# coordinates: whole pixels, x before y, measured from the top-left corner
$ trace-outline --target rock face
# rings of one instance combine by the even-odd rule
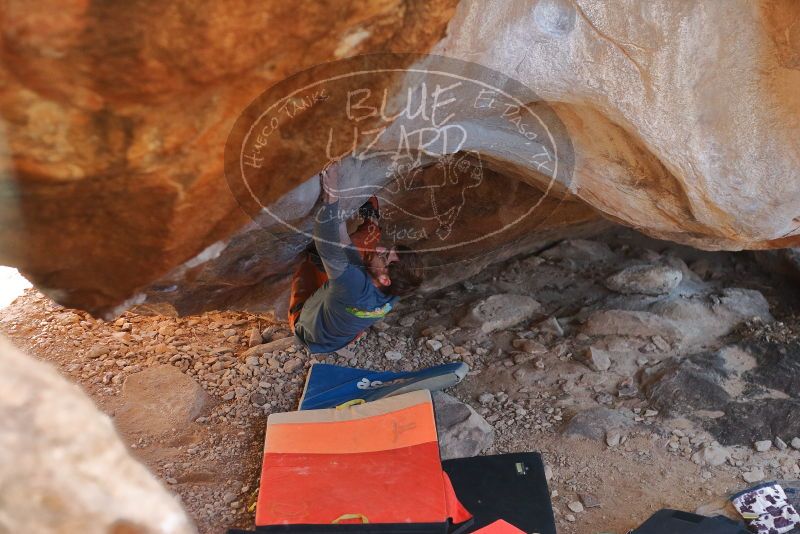
[[[439,435],[440,454],[443,460],[476,456],[493,444],[494,438],[494,430],[488,422],[470,406],[443,392],[433,392],[433,398],[436,416],[437,431]]]
[[[562,260],[570,260],[581,263],[602,262],[610,260],[614,258],[614,254],[606,243],[583,239],[571,239],[566,240],[547,250],[542,254],[543,258]]]
[[[563,431],[565,436],[572,438],[584,438],[597,441],[601,441],[605,439],[607,435],[615,433],[620,434],[628,431],[635,426],[633,419],[630,415],[616,410],[599,407],[579,413],[573,417],[565,427]]]
[[[679,285],[682,279],[682,274],[680,270],[665,266],[654,266],[645,265],[628,267],[606,279],[606,286],[616,292],[627,294],[642,294],[656,296],[669,293]]]
[[[431,264],[433,285],[467,276],[488,263],[547,243],[597,221],[597,214],[655,236],[707,248],[758,249],[800,245],[800,189],[796,188],[800,101],[796,91],[800,69],[797,32],[790,31],[800,12],[797,2],[771,0],[653,1],[643,5],[622,1],[525,0],[482,2],[351,2],[334,17],[325,3],[306,2],[288,7],[276,2],[247,8],[200,9],[194,0],[165,5],[77,4],[58,8],[58,18],[42,17],[17,0],[7,6],[0,94],[5,142],[0,200],[0,263],[19,267],[37,286],[59,302],[109,316],[138,303],[189,314],[213,308],[268,309],[285,300],[288,276],[309,239],[301,234],[252,223],[231,194],[223,174],[225,140],[237,117],[263,89],[306,67],[360,53],[405,50],[436,53],[484,65],[527,85],[552,105],[574,154],[573,173],[545,187],[538,162],[520,158],[490,120],[470,121],[471,143],[462,153],[482,161],[486,171],[479,205],[461,213],[473,228],[504,221],[520,206],[537,205],[546,217],[518,227],[518,231],[467,247],[443,259],[444,265],[471,257],[470,269],[444,271]],[[305,228],[319,186],[309,179],[321,166],[300,140],[281,160],[268,163],[258,187],[266,207],[291,214]],[[269,182],[289,161],[299,162],[294,178]],[[446,169],[430,167],[428,180],[453,179]],[[457,190],[440,199],[448,206],[464,192]],[[451,220],[441,231],[461,230]]]
[[[705,413],[709,418],[703,422],[704,427],[715,436],[722,445],[744,445],[774,443],[779,449],[800,432],[800,419],[795,415],[800,407],[797,356],[800,352],[800,342],[780,343],[762,340],[744,345],[727,346],[717,351],[703,351],[684,358],[671,358],[641,371],[640,378],[643,392],[652,406],[671,416],[695,417]],[[698,456],[703,462],[712,464],[720,458],[715,450]]]
[[[722,385],[725,377],[724,372],[714,365],[714,355],[699,355],[679,362],[671,360],[648,369],[643,384],[645,393],[655,407],[668,414],[685,413],[700,410],[720,410],[725,407],[731,398]]]
[[[659,336],[671,343],[686,347],[691,346],[701,341],[717,338],[727,334],[744,321],[756,317],[766,322],[772,321],[768,303],[762,294],[757,291],[740,288],[724,288],[719,294],[693,295],[693,298],[669,297],[654,302],[646,306],[646,310],[599,310],[589,315],[583,329],[584,333],[594,336],[623,335],[640,337]]]
[[[200,415],[209,400],[208,395],[193,378],[183,373],[174,365],[159,365],[129,376],[123,384],[123,406],[117,412],[115,417],[123,422],[127,428],[146,430],[150,435],[168,432],[174,428],[183,428]]]
[[[488,333],[513,326],[529,318],[535,313],[541,309],[541,305],[534,299],[526,295],[504,294],[498,294],[480,300],[472,304],[465,316],[459,322],[459,326],[466,327],[479,328],[483,333]]]
[[[0,264],[18,266],[35,285],[57,301],[108,316],[144,300],[141,290],[170,273],[181,281],[191,277],[205,292],[191,298],[209,301],[207,309],[245,306],[241,293],[255,293],[252,302],[275,301],[280,294],[278,279],[289,272],[298,252],[282,236],[261,232],[235,235],[251,222],[231,193],[223,172],[225,141],[237,117],[259,93],[298,70],[353,54],[398,50],[427,51],[440,39],[457,1],[443,0],[419,4],[392,0],[376,3],[355,0],[332,9],[313,1],[291,6],[271,1],[257,7],[218,7],[211,9],[196,0],[183,0],[169,6],[151,2],[140,6],[74,4],[56,7],[59,17],[41,17],[49,8],[32,13],[22,1],[8,4],[4,37],[9,39],[0,69],[3,132],[0,187]],[[273,202],[298,184],[282,184],[267,197]],[[196,268],[214,257],[222,260],[201,275]],[[155,294],[169,290],[169,284],[155,283]],[[220,296],[220,283],[229,288]]]
[[[796,415],[800,407],[800,342],[794,340],[788,343],[771,341],[751,343],[740,349],[754,358],[751,362],[735,357],[739,352],[724,351],[720,354],[725,358],[724,368],[728,375],[727,380],[722,384],[736,399],[723,407],[724,415],[707,425],[709,430],[717,435],[721,444],[741,444],[770,439],[776,442],[791,440],[800,434],[800,419]],[[741,391],[765,391],[769,394],[760,398],[756,395],[741,395]],[[736,385],[741,381],[745,385]]]
[[[630,310],[600,310],[590,315],[583,329],[584,333],[591,335],[627,335],[645,337],[660,335],[672,339],[678,339],[681,335],[680,330],[664,318],[651,312]]]
[[[797,116],[799,101],[793,89],[800,65],[797,36],[786,31],[800,13],[800,6],[792,2],[736,0],[732,2],[716,1],[701,6],[689,0],[648,2],[646,6],[624,2],[572,2],[564,0],[482,4],[460,3],[445,39],[434,49],[513,73],[543,97],[565,102],[556,109],[567,125],[576,148],[575,194],[606,215],[656,236],[712,248],[754,248],[790,246],[798,241],[796,164],[789,155],[795,151],[799,122],[787,118]],[[756,164],[757,153],[771,165]],[[753,86],[736,82],[741,79],[752,80]],[[693,112],[670,113],[679,107]],[[748,123],[747,131],[736,125]]]
[[[188,534],[196,531],[178,503],[145,468],[131,457],[117,435],[109,418],[102,414],[78,387],[69,383],[50,367],[26,357],[0,337],[0,362],[4,371],[0,376],[0,414],[3,420],[3,430],[0,434],[0,493],[4,529],[18,532],[54,532],[63,531],[93,533],[128,532],[171,534]]]

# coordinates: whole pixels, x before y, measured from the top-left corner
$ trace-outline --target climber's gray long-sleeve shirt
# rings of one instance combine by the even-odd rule
[[[354,248],[343,224],[338,201],[331,204],[324,204],[317,214],[314,227],[314,238],[317,250],[329,279],[304,304],[295,328],[296,334],[308,347],[312,353],[331,352],[344,347],[363,331],[383,317],[391,310],[397,298],[383,293],[375,286],[362,261],[359,252]]]
[[[330,280],[338,278],[346,269],[349,264],[364,268],[360,254],[354,248],[349,236],[346,231],[346,225],[341,223],[342,214],[340,214],[339,201],[329,204],[324,204],[316,215],[313,233],[316,249],[322,261],[325,270]]]

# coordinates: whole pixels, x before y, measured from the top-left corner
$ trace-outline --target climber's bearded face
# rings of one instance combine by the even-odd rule
[[[387,286],[391,285],[388,268],[392,264],[400,259],[394,247],[388,248],[377,246],[374,251],[370,253],[367,259],[367,269],[374,280],[381,286]]]

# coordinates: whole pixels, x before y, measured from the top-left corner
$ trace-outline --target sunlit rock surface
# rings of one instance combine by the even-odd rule
[[[0,363],[4,370],[0,377],[0,415],[3,421],[0,443],[3,453],[0,457],[0,525],[5,532],[77,532],[88,533],[129,532],[153,534],[188,534],[197,532],[175,497],[170,494],[145,467],[131,457],[110,421],[76,385],[70,383],[52,368],[19,352],[5,338],[0,338]]]
[[[776,248],[794,245],[800,241],[800,134],[800,33],[791,29],[800,17],[800,4],[786,0],[716,0],[700,3],[689,0],[629,1],[540,0],[525,2],[461,3],[449,27],[448,35],[433,51],[486,65],[517,78],[544,98],[559,103],[556,108],[575,145],[576,168],[571,191],[608,217],[656,236],[711,249]]]
[[[291,74],[319,63],[358,53],[398,50],[426,51],[441,38],[456,3],[452,0],[418,3],[395,0],[338,2],[336,6],[314,2],[209,5],[192,0],[167,3],[46,2],[33,9],[23,1],[11,1],[4,7],[2,66],[0,70],[0,148],[3,170],[0,186],[0,264],[18,267],[38,288],[63,304],[111,315],[135,303],[138,292],[220,240],[227,240],[250,221],[231,195],[223,175],[224,142],[237,116],[261,91]]]

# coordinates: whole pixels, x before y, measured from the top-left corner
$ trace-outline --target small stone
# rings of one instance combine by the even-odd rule
[[[603,405],[613,405],[613,396],[606,392],[602,392],[595,396],[596,402]]]
[[[579,498],[584,507],[588,509],[590,508],[594,508],[602,506],[599,500],[595,495],[588,493],[582,493],[584,494],[579,494]]]
[[[660,335],[656,335],[651,338],[653,343],[660,351],[664,352],[669,351],[671,347],[667,341]]]
[[[264,405],[267,401],[267,397],[263,394],[258,392],[255,392],[251,394],[249,399],[251,403],[260,406]]]
[[[656,410],[649,409],[645,411],[644,416],[647,417],[654,417],[660,413]]]
[[[435,339],[429,339],[426,341],[426,345],[430,350],[435,351],[437,351],[441,349],[443,344],[439,341]]]
[[[246,365],[250,367],[257,367],[259,364],[259,357],[254,355],[252,356],[248,356],[245,361]]]
[[[427,337],[432,337],[443,332],[446,328],[442,325],[436,325],[434,326],[426,327],[421,331],[421,335]]]
[[[175,478],[171,477],[166,477],[165,479],[168,484],[173,485],[177,484],[177,480]]]
[[[482,405],[487,405],[494,401],[494,396],[493,394],[488,392],[483,392],[485,393],[480,394],[478,398],[478,402]]]
[[[232,400],[235,396],[235,391],[230,391],[225,394],[222,397],[223,400],[226,401]]]
[[[679,285],[682,279],[682,271],[668,266],[654,265],[636,265],[624,269],[606,279],[605,283],[608,288],[619,293],[628,294],[642,294],[656,296],[668,294]]]
[[[96,345],[90,349],[86,356],[87,358],[94,359],[98,358],[109,353],[110,349],[106,346]]]
[[[730,458],[730,451],[716,442],[714,442],[693,454],[691,458],[693,462],[699,465],[707,465],[715,467],[722,465]]]
[[[512,374],[513,378],[519,382],[523,382],[528,374],[527,370],[524,368],[520,368],[515,370]]]
[[[530,339],[515,339],[512,343],[513,347],[519,350],[532,354],[541,354],[546,353],[548,349],[542,344]]]
[[[583,358],[583,362],[590,368],[598,372],[607,371],[611,366],[611,360],[608,352],[599,348],[591,345],[584,353]]]
[[[237,495],[231,491],[227,491],[223,496],[223,501],[225,504],[229,504],[236,500],[237,499]]]
[[[756,451],[761,452],[766,452],[771,449],[773,444],[771,440],[763,440],[755,442],[754,446]]]
[[[385,352],[385,357],[391,361],[398,361],[402,359],[404,355],[400,352],[395,350],[390,350]]]
[[[551,334],[557,337],[562,337],[564,334],[563,330],[558,320],[554,317],[550,317],[537,325],[538,329],[543,333]]]
[[[130,336],[131,335],[126,332],[115,332],[111,334],[113,338],[127,345],[130,341]]]
[[[382,321],[378,321],[372,325],[372,329],[373,328],[379,332],[384,332],[390,328],[390,327],[386,322]]]
[[[615,431],[609,431],[606,435],[606,444],[610,447],[615,447],[619,445],[621,440],[621,436],[619,432]]]
[[[518,365],[530,360],[531,356],[529,354],[521,352],[520,352],[513,354],[512,358],[513,362],[513,363]]]
[[[795,450],[800,450],[800,437],[796,437],[792,439],[791,444],[792,448],[797,449]]]
[[[585,510],[581,502],[577,501],[573,501],[568,504],[568,508],[573,512],[577,513],[581,513]]]
[[[284,330],[277,330],[273,332],[272,336],[272,340],[275,341],[292,337],[293,336],[290,331]]]
[[[415,322],[415,317],[412,315],[405,315],[397,322],[402,326],[407,328],[412,326]]]
[[[743,480],[748,483],[755,483],[760,481],[765,478],[765,474],[761,468],[753,468],[751,471],[745,472],[742,475]]]
[[[262,344],[262,335],[256,327],[250,330],[248,342],[248,347],[253,347]]]
[[[544,470],[546,481],[550,482],[553,478],[554,474],[552,469],[550,465],[545,465]]]
[[[284,363],[283,368],[284,372],[288,373],[292,373],[298,370],[303,367],[303,360],[298,357],[288,361]]]
[[[275,325],[271,325],[262,330],[261,335],[262,343],[267,343],[272,340],[273,333],[277,330]]]
[[[782,451],[786,450],[788,447],[786,443],[779,437],[776,437],[774,441],[775,447]]]
[[[565,519],[569,522],[574,522],[576,521],[576,517],[572,514],[567,514],[565,517]]]
[[[630,398],[638,396],[638,389],[630,377],[619,384],[617,393],[620,398]]]
[[[442,349],[440,351],[441,354],[446,357],[449,357],[454,354],[454,350],[452,346],[453,345],[446,344],[448,345],[443,345]]]

